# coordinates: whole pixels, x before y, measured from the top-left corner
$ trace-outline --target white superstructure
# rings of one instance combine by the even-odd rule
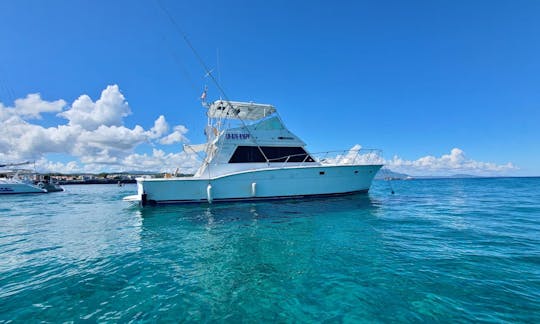
[[[205,151],[205,159],[193,177],[137,178],[138,195],[123,198],[127,201],[137,201],[146,204],[205,202],[289,198],[299,197],[348,194],[368,191],[373,178],[382,165],[379,151],[354,149],[346,151],[314,154],[307,151],[303,141],[287,129],[272,105],[219,100],[207,106],[208,125],[205,130],[208,143],[196,145],[187,145],[183,148],[188,152]]]

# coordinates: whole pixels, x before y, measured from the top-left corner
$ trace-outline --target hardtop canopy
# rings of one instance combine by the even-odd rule
[[[249,102],[239,102],[233,101],[217,100],[208,107],[208,117],[213,118],[238,119],[247,120],[258,120],[268,116],[276,112],[276,110],[274,106],[267,104],[260,104]]]

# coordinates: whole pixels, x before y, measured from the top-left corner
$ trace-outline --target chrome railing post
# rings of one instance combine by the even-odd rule
[[[290,158],[290,154],[289,157],[288,155],[286,159],[283,163],[282,168],[284,168],[286,164],[286,162],[287,164]]]
[[[356,153],[352,162],[351,165],[354,165],[356,161],[356,160],[358,157],[361,150],[358,150]]]
[[[305,154],[305,158],[303,160],[301,164],[303,167],[303,165],[307,159],[309,155],[307,154]]]

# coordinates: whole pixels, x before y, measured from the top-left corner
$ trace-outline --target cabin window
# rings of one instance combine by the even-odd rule
[[[314,162],[314,159],[310,156],[307,153],[302,147],[284,147],[262,146],[260,148],[271,162]],[[265,158],[257,146],[238,146],[228,163],[243,163],[266,162]]]

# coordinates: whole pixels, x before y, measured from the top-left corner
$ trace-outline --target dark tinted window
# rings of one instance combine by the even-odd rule
[[[281,147],[261,146],[260,148],[271,162],[313,162],[315,161],[306,152],[302,147]],[[267,162],[257,146],[239,146],[234,153],[229,162],[231,163]]]

